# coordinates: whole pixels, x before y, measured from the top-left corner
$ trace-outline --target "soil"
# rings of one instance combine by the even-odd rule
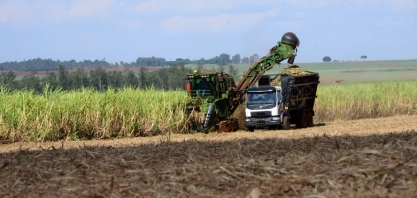
[[[29,142],[0,145],[0,197],[163,197],[298,197],[302,196],[323,197],[409,197],[417,195],[417,116],[395,116],[385,118],[317,123],[312,128],[270,131],[256,130],[252,133],[248,132],[197,134],[173,134],[169,136],[160,136],[124,139],[35,143]]]

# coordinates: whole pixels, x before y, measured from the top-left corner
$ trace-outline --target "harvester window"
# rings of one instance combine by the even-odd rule
[[[198,84],[196,88],[197,88],[197,96],[204,96],[202,97],[210,95],[209,89],[209,85],[206,78],[203,78],[201,82],[201,83]]]

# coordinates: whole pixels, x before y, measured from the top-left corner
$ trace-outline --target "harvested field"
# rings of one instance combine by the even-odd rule
[[[146,138],[140,138],[73,142],[17,143],[0,146],[0,197],[168,197],[329,197],[414,197],[417,193],[417,116],[396,116],[384,118],[333,122],[311,128],[285,131],[264,131],[209,134],[158,136]]]

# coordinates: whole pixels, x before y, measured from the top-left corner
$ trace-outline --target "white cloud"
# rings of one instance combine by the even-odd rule
[[[313,0],[315,1],[307,0],[284,0],[285,4],[284,6],[288,6],[292,7],[291,9],[303,8],[314,9],[318,9],[330,6],[344,6],[345,8],[353,10],[359,8],[376,8],[376,9],[385,7],[393,11],[417,11],[417,0],[347,0]],[[282,3],[283,2],[277,2],[277,4]]]
[[[145,15],[154,14],[158,14],[158,15],[170,13],[200,13],[206,11],[220,11],[225,10],[236,9],[240,7],[251,6],[274,5],[278,4],[273,1],[267,0],[256,0],[258,1],[250,0],[195,0],[178,0],[174,1],[158,0],[148,0],[133,6],[132,10],[139,14],[147,14]]]
[[[89,1],[83,0],[75,0],[71,2],[70,8],[68,11],[68,16],[71,17],[79,18],[90,17],[104,17],[108,15],[113,4],[112,0],[87,0]]]
[[[30,6],[23,2],[19,1],[7,1],[3,2],[0,2],[0,23],[20,21],[30,19],[32,16],[32,12]]]
[[[402,21],[392,20],[381,20],[379,21],[375,24],[381,27],[393,27],[391,28],[399,27],[404,25],[406,24]]]
[[[129,19],[131,20],[127,20],[123,22],[122,23],[123,26],[129,29],[134,29],[132,30],[140,29],[144,27],[145,27],[144,23],[138,19]]]
[[[165,20],[160,23],[161,28],[167,32],[172,33],[214,33],[226,31],[238,31],[243,29],[250,28],[251,26],[260,22],[267,17],[272,17],[276,16],[280,12],[277,10],[270,10],[264,13],[248,13],[239,15],[221,14],[213,16],[193,17],[188,17],[174,16],[169,18]]]
[[[249,25],[255,21],[259,21],[263,18],[273,14],[277,11],[265,11],[270,13],[262,12],[267,8],[278,8],[282,10],[292,10],[295,17],[300,18],[308,17],[308,13],[323,9],[330,9],[349,8],[353,10],[357,8],[368,8],[392,11],[417,11],[417,0],[348,0],[282,0],[278,1],[264,0],[179,0],[172,1],[164,0],[146,0],[139,3],[135,1],[131,2],[126,0],[68,0],[64,1],[48,0],[0,0],[0,23],[31,23],[60,22],[69,20],[90,19],[106,19],[120,15],[120,18],[125,17],[120,23],[124,23],[128,26],[137,28],[138,21],[143,19],[141,15],[153,17],[151,20],[155,19],[155,16],[163,16],[169,18],[160,24],[164,29],[172,31],[179,27],[186,29],[203,26],[202,22],[208,24],[216,30],[217,28],[235,26],[245,26],[244,21],[245,19]],[[237,17],[243,17],[241,20]],[[197,28],[194,32],[201,28]]]
[[[33,21],[42,21],[43,24],[46,21],[58,22],[63,20],[92,18],[104,18],[108,17],[118,4],[113,0],[75,0],[67,2],[62,1],[40,0],[13,0],[0,2],[0,23],[8,22],[17,23],[26,23],[30,20]]]
[[[395,11],[409,11],[416,12],[417,10],[417,1],[415,0],[390,0],[388,1],[387,2],[388,6]]]
[[[305,8],[312,9],[316,9],[325,7],[330,5],[339,3],[340,2],[344,2],[341,0],[313,0],[315,1],[309,0],[284,0],[285,3],[284,6],[288,6],[292,7],[289,9]]]

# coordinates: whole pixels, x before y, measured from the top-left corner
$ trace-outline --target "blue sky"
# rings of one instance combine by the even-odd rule
[[[224,53],[232,55],[239,54],[243,57],[255,54],[263,56],[279,41],[285,32],[293,32],[300,38],[300,44],[295,62],[320,62],[324,56],[329,56],[333,59],[344,60],[359,60],[361,55],[367,55],[369,60],[392,60],[417,59],[417,0],[235,0],[147,0],[143,1],[115,0],[0,0],[0,62],[11,61],[19,61],[37,58],[60,60],[105,60],[112,63],[121,61],[128,62],[134,61],[139,57],[162,57],[172,61],[178,58],[188,58],[192,60],[203,58],[208,59]]]

